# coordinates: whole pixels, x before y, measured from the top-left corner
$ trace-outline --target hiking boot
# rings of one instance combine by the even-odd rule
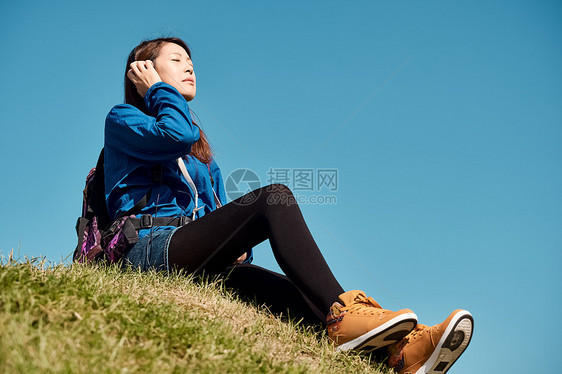
[[[445,374],[467,347],[471,339],[473,330],[473,318],[468,311],[459,309],[452,312],[444,322],[430,327],[418,324],[414,330],[399,342],[388,347],[388,366],[392,367],[399,374]]]
[[[333,304],[327,317],[327,328],[329,338],[335,342],[338,350],[345,351],[353,349],[369,352],[399,341],[411,331],[417,325],[417,317],[410,309],[403,309],[397,312],[382,309],[380,305],[370,297],[366,297],[364,292],[355,290],[341,294],[339,298],[343,304],[337,302]]]

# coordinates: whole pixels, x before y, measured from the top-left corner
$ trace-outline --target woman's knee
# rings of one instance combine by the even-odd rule
[[[275,193],[292,194],[292,193],[291,189],[287,186],[283,184],[277,183],[273,183],[263,187],[261,188],[270,193]]]
[[[290,205],[297,204],[296,200],[294,195],[289,187],[283,184],[275,183],[266,186],[262,188],[263,192],[260,196],[268,205],[275,205],[279,204],[286,205]]]
[[[252,205],[255,209],[259,209],[265,211],[276,205],[284,205],[289,206],[297,204],[295,197],[290,188],[285,185],[276,183],[277,184],[272,184],[256,189],[242,197],[239,203],[243,205]]]

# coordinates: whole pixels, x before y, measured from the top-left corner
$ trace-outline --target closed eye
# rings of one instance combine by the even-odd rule
[[[181,60],[177,59],[172,59],[171,61],[181,62]],[[193,65],[190,65],[191,69],[193,70],[194,69]]]

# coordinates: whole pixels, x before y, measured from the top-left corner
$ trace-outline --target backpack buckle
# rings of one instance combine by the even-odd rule
[[[152,215],[148,214],[145,214],[140,217],[140,229],[143,229],[150,228],[153,226],[154,218]]]
[[[178,221],[179,227],[181,227],[191,222],[191,219],[189,217],[185,216],[180,216]]]

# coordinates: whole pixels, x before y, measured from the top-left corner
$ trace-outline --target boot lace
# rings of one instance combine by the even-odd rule
[[[405,342],[408,342],[412,339],[416,339],[417,337],[421,337],[426,330],[427,329],[427,325],[417,324],[415,328],[405,337],[404,338]]]
[[[395,357],[393,358],[399,357],[403,354],[402,350],[411,340],[415,340],[417,337],[421,337],[426,330],[428,326],[420,324],[417,324],[415,328],[407,335],[399,341],[389,346],[388,351],[390,356]]]
[[[383,309],[382,308],[372,297],[366,297],[366,296],[362,294],[358,294],[355,298],[353,304],[348,307],[349,312],[350,311],[358,311],[362,309],[363,309],[363,314],[368,314],[364,307],[374,307],[379,309]]]

